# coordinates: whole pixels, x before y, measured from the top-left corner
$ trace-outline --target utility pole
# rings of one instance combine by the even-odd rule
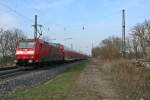
[[[34,28],[34,39],[37,39],[38,35],[38,32],[39,33],[39,37],[43,34],[42,33],[41,29],[42,25],[38,24],[37,23],[37,15],[35,15],[35,24],[31,26],[35,27]],[[39,26],[41,32],[40,34],[38,30],[38,26]]]
[[[35,19],[34,32],[34,37],[36,40],[37,36],[37,15],[35,15]]]
[[[125,33],[125,10],[123,8],[122,13],[122,56],[125,57],[126,50],[126,46]]]
[[[71,49],[73,49],[73,44],[71,42]]]
[[[94,48],[93,41],[92,43],[92,50]]]
[[[16,48],[17,48],[18,42],[18,35],[16,31],[16,42],[15,40],[16,44]]]

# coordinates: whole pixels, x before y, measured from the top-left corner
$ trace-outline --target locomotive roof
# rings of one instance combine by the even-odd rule
[[[35,40],[33,39],[23,39],[19,41],[26,42],[33,42]]]
[[[34,39],[23,39],[19,41],[28,42],[34,42],[36,40]],[[35,39],[38,40],[42,42],[49,43],[41,39]]]
[[[74,50],[66,46],[59,43],[54,43],[45,41],[41,39],[36,39],[38,40],[42,42],[42,43],[46,43],[50,45],[52,45],[58,47],[63,46],[65,50],[67,50],[77,52],[77,51]],[[34,42],[36,40],[34,39],[23,39],[19,41],[26,42]],[[80,52],[78,52],[78,53],[79,53]]]
[[[59,43],[53,43],[45,41],[41,39],[36,39],[45,43],[56,45],[60,45],[58,46],[62,45]],[[34,39],[23,39],[19,41],[28,42],[32,42],[36,40]]]

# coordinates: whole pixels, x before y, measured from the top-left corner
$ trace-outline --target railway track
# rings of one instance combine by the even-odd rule
[[[58,66],[62,64],[68,63],[72,63],[70,62],[64,62],[62,63],[58,63],[60,64],[53,63],[43,67],[35,69],[34,68],[33,66],[29,67],[28,68],[24,67],[15,66],[15,67],[2,70],[0,70],[0,81],[2,81],[6,79],[10,79],[10,78],[14,77],[27,73],[36,71],[46,69],[44,70],[49,69],[51,68],[47,66],[55,67],[53,66]]]
[[[1,70],[0,73],[0,81],[1,81],[10,77],[16,76],[21,74],[21,73],[25,72],[25,69],[27,68],[21,67],[22,68],[16,67],[11,69],[6,70],[5,68],[5,70]]]
[[[8,69],[6,70],[7,69],[1,70],[0,71],[0,81],[4,81],[2,80],[10,78],[21,75],[26,73],[33,72],[41,70],[47,70],[54,67],[63,65],[64,64],[69,64],[74,62],[76,61],[70,61],[71,62],[56,63],[58,64],[54,63],[50,64],[46,66],[35,69],[34,68],[33,66],[27,68],[25,67],[21,67],[17,66],[13,68]],[[52,67],[49,67],[50,66]]]
[[[0,75],[0,79],[1,81],[7,78],[15,76],[20,74],[24,71],[15,71],[17,72],[13,72],[5,74]]]
[[[77,65],[83,61],[75,61],[77,62],[72,62],[60,64],[48,66],[33,70],[29,70],[25,71],[26,70],[20,70],[1,75],[0,76],[1,80],[0,78],[0,96],[2,95],[6,95],[10,93],[16,89],[18,87],[30,87],[34,85],[43,83],[48,80],[51,79],[52,79],[57,75],[63,72],[67,69],[76,65]]]
[[[10,66],[8,67],[0,67],[0,71],[10,70],[15,69],[16,69],[16,66]]]

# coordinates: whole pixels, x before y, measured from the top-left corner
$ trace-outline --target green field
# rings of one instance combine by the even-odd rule
[[[41,85],[33,87],[34,88],[18,90],[14,93],[11,95],[4,98],[5,97],[0,97],[0,100],[2,99],[2,100],[4,99],[9,100],[7,99],[14,100],[62,100],[66,99],[69,94],[71,90],[74,85],[76,79],[77,79],[81,72],[88,62],[86,61],[85,61],[80,64],[76,65],[73,67],[67,70],[63,73],[59,75],[53,79]]]

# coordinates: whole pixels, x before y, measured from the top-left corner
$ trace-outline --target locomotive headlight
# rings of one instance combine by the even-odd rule
[[[32,60],[27,61],[30,63],[31,63],[34,61]]]
[[[28,51],[27,54],[34,54],[34,51]]]
[[[16,54],[22,54],[24,52],[20,51],[16,51]]]
[[[14,60],[15,63],[19,62],[17,61],[19,60]]]

